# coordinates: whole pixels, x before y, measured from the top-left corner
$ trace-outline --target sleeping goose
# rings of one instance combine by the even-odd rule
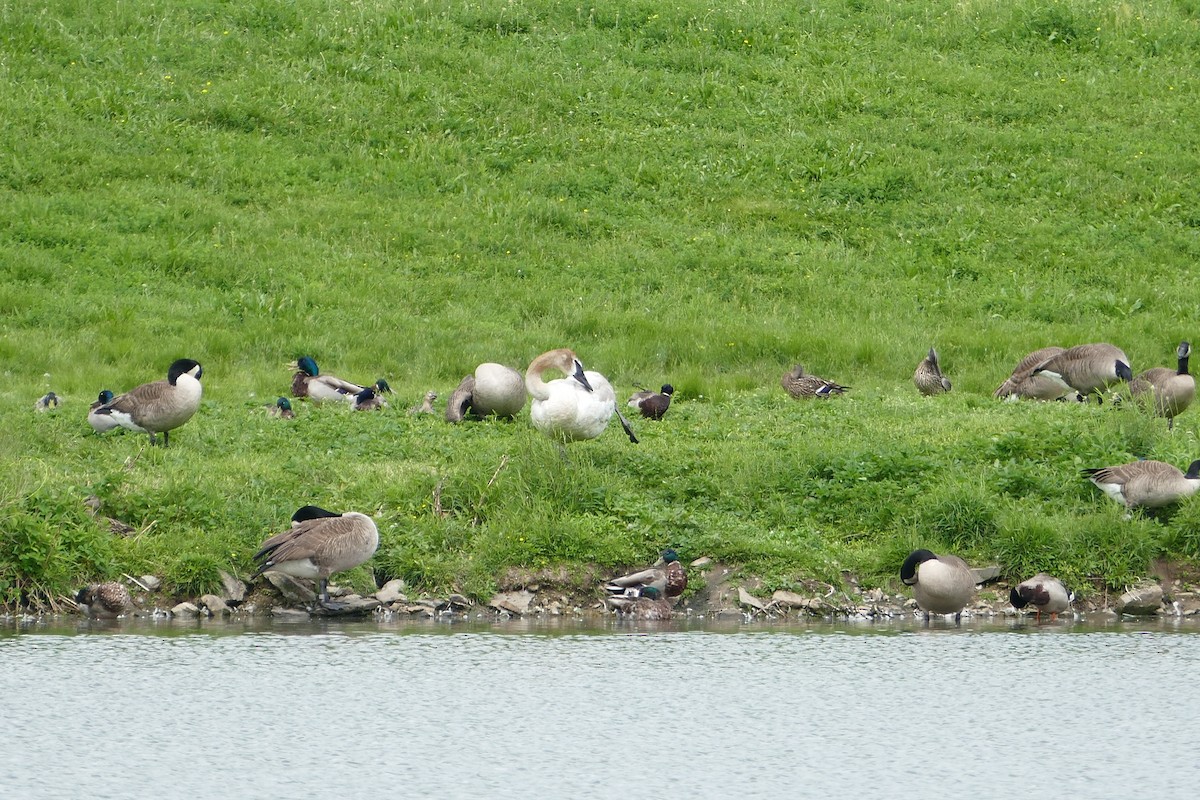
[[[482,418],[491,415],[512,419],[523,409],[526,399],[526,386],[520,373],[510,367],[492,362],[486,362],[478,365],[472,375],[465,376],[451,397],[446,409],[446,420],[452,422],[460,422],[467,416]]]
[[[1033,375],[1048,378],[1059,386],[1064,397],[1076,392],[1085,397],[1094,394],[1102,401],[1101,392],[1118,381],[1130,381],[1133,377],[1128,358],[1122,350],[1108,343],[1095,343],[1074,346],[1047,359],[1033,370]]]
[[[796,364],[792,370],[784,374],[781,379],[781,385],[790,395],[798,399],[813,397],[827,397],[844,394],[850,387],[806,373],[802,365]]]
[[[372,518],[358,512],[347,512],[340,514],[311,505],[300,508],[293,516],[290,528],[265,540],[253,557],[259,564],[255,578],[272,569],[299,578],[317,581],[320,603],[325,608],[335,608],[329,601],[328,580],[331,575],[357,567],[373,557],[379,542],[378,530]]]
[[[974,594],[975,586],[974,574],[962,559],[953,555],[937,555],[926,549],[918,549],[909,554],[901,566],[900,575],[903,583],[913,587],[913,595],[927,622],[932,614],[954,614],[956,622],[960,621],[962,610]]]
[[[1010,602],[1014,608],[1020,610],[1029,605],[1034,606],[1038,621],[1042,612],[1050,613],[1052,620],[1057,619],[1057,615],[1068,608],[1073,596],[1058,579],[1044,573],[1040,573],[1010,589]]]
[[[1200,460],[1193,461],[1185,474],[1173,465],[1158,460],[1144,460],[1119,465],[1081,470],[1081,474],[1103,491],[1107,496],[1131,509],[1137,507],[1158,508],[1170,505],[1195,493],[1200,486]]]
[[[914,382],[922,395],[928,396],[948,392],[952,389],[950,380],[942,374],[937,353],[934,348],[930,348],[926,357],[919,364],[913,376]]]
[[[99,434],[121,426],[110,414],[96,414],[97,410],[111,402],[114,398],[113,391],[105,389],[100,392],[97,400],[90,405],[87,419],[92,428]]]
[[[1195,379],[1188,373],[1188,362],[1190,355],[1190,342],[1184,341],[1176,348],[1177,368],[1158,367],[1143,372],[1130,383],[1130,392],[1134,398],[1152,405],[1155,415],[1168,418],[1168,430],[1173,429],[1173,418],[1189,407],[1195,396]]]
[[[163,447],[169,446],[169,432],[187,422],[199,408],[202,395],[201,382],[202,366],[193,359],[177,359],[170,366],[167,379],[141,385],[92,411],[93,416],[110,416],[119,425],[129,430],[148,433],[152,445],[157,444],[155,433],[163,433]]]
[[[671,384],[663,384],[659,392],[655,392],[648,390],[641,390],[632,395],[626,404],[630,407],[638,409],[643,417],[654,420],[661,420],[669,408],[673,397],[674,389]]]
[[[606,378],[598,372],[584,370],[583,365],[571,350],[563,348],[542,353],[530,364],[525,377],[525,386],[532,397],[531,418],[534,427],[551,438],[564,442],[593,439],[605,430],[611,417],[616,414],[632,444],[638,441],[627,420],[617,408],[615,392]],[[563,373],[566,377],[545,381],[542,375],[551,370]]]

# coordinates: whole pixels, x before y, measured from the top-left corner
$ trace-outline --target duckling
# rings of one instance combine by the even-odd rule
[[[355,411],[369,411],[380,410],[387,407],[386,401],[382,398],[378,396],[374,388],[370,387],[366,387],[355,396],[352,408]]]
[[[310,504],[301,508],[293,515],[290,528],[265,540],[253,557],[259,564],[255,578],[272,569],[299,578],[318,581],[319,604],[329,610],[337,607],[329,601],[328,580],[331,575],[357,567],[370,559],[378,548],[379,539],[377,526],[370,517],[358,512],[335,513]]]
[[[562,348],[542,353],[530,364],[525,377],[525,385],[533,400],[531,407],[531,419],[534,427],[546,435],[563,442],[585,440],[598,437],[605,429],[615,413],[632,444],[638,441],[627,420],[617,408],[615,393],[605,376],[593,371],[585,371],[581,362],[571,350]],[[542,375],[549,370],[556,370],[567,376],[546,382]]]
[[[960,621],[962,610],[974,594],[975,586],[974,574],[962,559],[953,555],[937,555],[926,549],[918,549],[909,554],[901,566],[900,577],[905,584],[913,587],[913,595],[927,622],[932,614],[954,614],[956,623]]]
[[[88,617],[100,619],[111,619],[132,614],[135,608],[128,589],[120,582],[107,582],[98,584],[92,584],[80,589],[76,595],[75,600],[80,610]]]
[[[295,415],[290,402],[287,398],[282,396],[277,398],[274,404],[268,406],[268,413],[274,417],[284,419],[294,419]]]
[[[806,373],[802,365],[796,364],[790,372],[784,374],[781,380],[782,387],[792,396],[799,399],[813,397],[827,397],[844,394],[850,387]]]
[[[1043,376],[1058,384],[1062,391],[1061,397],[1076,392],[1086,398],[1093,394],[1102,402],[1101,392],[1119,381],[1131,381],[1133,377],[1128,358],[1123,351],[1113,345],[1105,343],[1077,345],[1050,357],[1033,370],[1033,376]]]
[[[118,423],[111,414],[97,414],[98,409],[113,401],[114,395],[111,390],[105,389],[100,392],[97,400],[90,405],[87,419],[92,428],[98,433],[102,433],[112,429],[120,427]]]
[[[638,409],[643,417],[654,420],[661,420],[669,408],[673,398],[674,388],[670,383],[663,385],[658,393],[648,390],[641,390],[632,395],[626,404],[630,407]]]
[[[170,365],[167,379],[141,385],[94,410],[91,414],[99,416],[109,415],[121,426],[129,430],[148,433],[152,445],[157,444],[155,433],[163,433],[163,447],[169,446],[169,432],[187,422],[199,408],[202,395],[201,383],[202,367],[197,361],[185,358],[177,360]]]
[[[448,422],[461,422],[468,414],[480,418],[491,415],[511,419],[523,409],[526,399],[526,388],[520,373],[512,368],[492,362],[478,364],[473,375],[465,376],[451,397],[447,405],[446,418]]]
[[[1165,367],[1153,368],[1142,373],[1130,383],[1130,392],[1134,398],[1153,405],[1155,415],[1168,418],[1168,429],[1172,431],[1174,418],[1188,408],[1194,399],[1196,390],[1194,378],[1188,373],[1188,362],[1190,355],[1190,342],[1184,341],[1176,348],[1177,366],[1175,370]]]
[[[426,392],[421,403],[413,406],[408,410],[409,415],[422,414],[435,414],[437,413],[433,406],[433,402],[438,398],[437,392],[431,390]]]
[[[1200,486],[1200,460],[1193,461],[1185,474],[1172,464],[1154,460],[1146,460],[1099,468],[1082,469],[1080,473],[1115,501],[1121,503],[1130,510],[1136,507],[1159,508],[1173,504],[1195,493]]]
[[[55,392],[50,391],[35,401],[34,409],[39,413],[57,409],[60,404],[60,399]]]
[[[1058,614],[1066,610],[1073,598],[1073,594],[1068,591],[1058,579],[1044,573],[1040,573],[1010,589],[1010,602],[1014,608],[1019,610],[1033,604],[1039,622],[1041,613],[1046,612],[1051,615],[1051,620],[1056,620]]]
[[[671,619],[673,613],[670,601],[666,599],[658,588],[653,586],[647,586],[631,594],[618,596],[610,596],[605,599],[606,605],[612,608],[624,617],[634,619],[650,621],[663,621]]]
[[[334,376],[321,374],[315,360],[309,356],[303,356],[289,366],[297,370],[293,378],[292,389],[293,396],[306,397],[315,404],[326,402],[342,402],[353,405],[356,396],[366,387],[346,381]]]
[[[927,396],[949,392],[952,388],[950,380],[941,373],[937,352],[934,348],[930,348],[927,355],[919,364],[913,376],[914,382],[921,394]]]
[[[604,588],[609,595],[626,597],[631,590],[637,591],[651,586],[669,598],[678,597],[686,589],[688,581],[686,572],[678,559],[678,555],[674,549],[669,548],[663,551],[658,561],[649,568],[613,579],[607,583]]]
[[[1014,369],[1010,377],[999,386],[992,395],[997,398],[1013,400],[1024,398],[1042,400],[1054,400],[1062,398],[1064,394],[1060,383],[1047,376],[1034,376],[1034,371],[1052,357],[1064,352],[1065,348],[1057,346],[1048,346],[1035,351],[1024,357]]]

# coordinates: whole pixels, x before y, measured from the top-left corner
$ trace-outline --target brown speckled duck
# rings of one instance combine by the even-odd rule
[[[815,397],[828,397],[844,394],[850,387],[806,373],[802,365],[798,364],[781,377],[781,386],[792,396],[799,399]]]
[[[99,619],[111,619],[131,615],[135,609],[130,593],[124,585],[118,582],[106,582],[87,586],[79,590],[75,598],[81,612],[89,617]]]
[[[930,348],[927,355],[919,364],[914,374],[914,383],[922,395],[930,396],[948,392],[952,389],[950,381],[941,371],[936,349]]]

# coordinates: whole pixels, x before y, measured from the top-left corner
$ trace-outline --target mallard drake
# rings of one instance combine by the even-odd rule
[[[674,388],[670,383],[663,384],[659,392],[654,392],[650,390],[642,390],[634,393],[627,402],[628,407],[637,408],[643,417],[654,420],[661,420],[669,408],[673,398]]]
[[[386,401],[378,395],[373,387],[366,387],[355,396],[352,408],[356,411],[369,411],[380,410],[387,407]]]
[[[169,432],[185,424],[198,410],[202,395],[201,383],[202,367],[197,361],[184,358],[171,363],[167,379],[141,385],[90,412],[98,416],[109,415],[121,426],[129,430],[148,433],[152,445],[157,444],[155,433],[163,433],[163,447],[169,446]]]
[[[802,365],[798,364],[781,377],[781,386],[792,396],[799,399],[814,397],[828,397],[844,394],[850,387],[806,373]]]
[[[662,592],[654,586],[648,586],[624,595],[606,597],[606,604],[625,617],[650,621],[661,621],[671,619],[673,613],[670,601],[664,597]]]
[[[135,608],[128,589],[118,581],[87,585],[76,593],[75,600],[81,612],[92,618],[111,619],[132,614]]]
[[[268,413],[272,416],[283,419],[293,419],[295,414],[290,402],[286,397],[278,397],[274,404],[268,406]]]
[[[903,582],[913,588],[913,594],[918,606],[923,611],[926,622],[931,614],[954,614],[956,622],[960,621],[962,610],[974,594],[975,586],[974,574],[962,559],[953,555],[937,555],[926,549],[918,549],[909,554],[901,566],[900,575]]]
[[[1085,398],[1094,394],[1102,401],[1101,392],[1113,384],[1122,381],[1131,381],[1133,377],[1128,358],[1121,349],[1106,343],[1093,343],[1074,346],[1050,357],[1034,368],[1032,376],[1048,378],[1062,390],[1060,396],[1067,396],[1076,392]]]
[[[335,513],[310,504],[301,508],[293,515],[290,528],[265,540],[253,557],[259,564],[255,578],[272,569],[301,579],[317,580],[321,606],[329,608],[328,580],[331,575],[354,568],[368,561],[376,551],[379,542],[378,529],[370,517],[358,512]]]
[[[1155,460],[1144,460],[1119,465],[1081,470],[1081,474],[1103,491],[1106,495],[1130,509],[1137,507],[1158,508],[1173,504],[1195,493],[1200,486],[1200,460],[1192,461],[1186,474],[1171,464]]]
[[[651,586],[669,598],[677,597],[687,588],[687,575],[674,549],[668,549],[663,551],[658,561],[650,567],[643,570],[613,579],[606,583],[604,588],[609,595],[618,596],[625,596],[632,590],[640,590]]]
[[[1017,364],[1012,373],[994,392],[993,397],[1014,400],[1024,398],[1042,400],[1055,400],[1063,397],[1063,391],[1060,382],[1054,380],[1049,376],[1034,376],[1034,371],[1050,358],[1065,351],[1065,347],[1049,346],[1035,351],[1027,355]]]
[[[595,438],[605,430],[611,418],[615,413],[632,444],[638,441],[627,420],[617,408],[615,393],[611,385],[602,374],[592,371],[585,371],[580,361],[571,350],[564,348],[541,353],[530,365],[525,375],[525,385],[532,398],[531,419],[535,428],[554,439],[569,442]],[[556,370],[568,376],[546,382],[542,375],[549,370]]]
[[[111,414],[96,414],[97,410],[113,401],[114,395],[112,391],[105,389],[99,393],[97,400],[90,405],[87,419],[92,428],[99,434],[120,426]]]
[[[320,373],[317,363],[311,356],[303,356],[289,366],[297,370],[293,377],[292,390],[293,396],[306,397],[315,404],[326,402],[341,402],[353,404],[357,395],[366,387],[341,379],[335,376]],[[379,392],[390,391],[390,387],[382,379],[373,386]]]
[[[38,412],[44,412],[58,408],[60,404],[60,399],[55,392],[50,391],[35,401],[34,409]]]
[[[437,392],[431,390],[426,392],[423,398],[422,402],[409,408],[408,413],[413,415],[418,414],[433,414],[437,413],[433,406],[433,402],[438,398]]]
[[[1190,355],[1190,343],[1184,340],[1177,348],[1177,369],[1163,367],[1153,368],[1138,375],[1130,384],[1130,393],[1134,398],[1151,405],[1155,414],[1168,419],[1168,429],[1172,430],[1174,417],[1186,410],[1194,400],[1196,390],[1194,378],[1188,373],[1188,363]]]
[[[467,415],[480,418],[492,415],[511,419],[523,409],[526,399],[526,387],[520,373],[515,369],[493,362],[486,362],[478,365],[472,375],[465,376],[452,395],[447,405],[446,420],[452,422],[461,422]]]
[[[1058,579],[1044,573],[1040,573],[1010,589],[1010,602],[1014,608],[1019,610],[1033,604],[1038,620],[1043,612],[1049,613],[1052,620],[1057,619],[1057,615],[1068,608],[1073,596]]]
[[[942,374],[937,353],[934,348],[930,348],[927,355],[918,365],[913,377],[914,383],[922,395],[929,396],[949,392],[952,388],[950,380]]]

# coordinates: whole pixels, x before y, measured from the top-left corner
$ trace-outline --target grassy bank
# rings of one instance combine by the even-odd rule
[[[1195,4],[1082,2],[813,4],[491,3],[261,2],[0,4],[0,312],[3,316],[0,454],[0,598],[9,603],[61,594],[86,577],[155,571],[182,594],[211,587],[220,568],[246,574],[255,545],[305,502],[375,512],[383,538],[375,573],[485,595],[507,566],[640,564],[667,544],[737,564],[778,586],[850,570],[869,582],[893,576],[902,554],[916,542],[1002,562],[1013,576],[1040,567],[1117,586],[1144,573],[1154,555],[1194,557],[1200,544],[1193,503],[1163,519],[1125,521],[1076,471],[1145,455],[1184,465],[1200,452],[1190,413],[1173,432],[1127,408],[995,404],[988,395],[1024,353],[1044,345],[1110,340],[1129,352],[1135,371],[1168,363],[1179,339],[1193,338],[1196,253],[1200,24]],[[456,427],[394,413],[355,416],[305,408],[292,425],[268,419],[258,408],[288,387],[286,361],[308,352],[336,375],[388,379],[406,407],[430,388],[448,392],[480,360],[523,366],[541,351],[567,345],[624,391],[669,380],[679,389],[677,407],[632,447],[613,431],[562,456],[522,420]],[[147,449],[143,436],[93,437],[82,417],[95,393],[157,379],[179,355],[204,363],[205,406],[164,451]],[[855,389],[836,403],[799,404],[782,395],[777,377],[796,360]],[[956,391],[937,400],[916,397],[910,375],[929,344],[937,344]],[[80,503],[90,493],[139,533],[115,538]],[[68,398],[60,413],[34,416],[31,402],[49,387]]]

